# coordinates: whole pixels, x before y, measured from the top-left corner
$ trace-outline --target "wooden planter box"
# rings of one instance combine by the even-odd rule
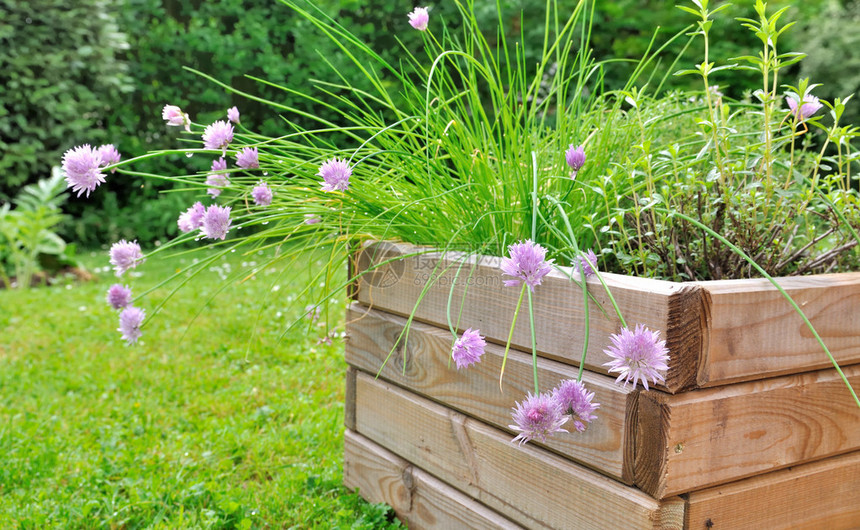
[[[585,433],[559,434],[543,444],[512,445],[511,408],[533,388],[528,317],[519,319],[508,358],[502,392],[499,388],[499,371],[518,290],[504,287],[498,258],[470,257],[455,280],[463,255],[430,253],[390,263],[357,279],[347,319],[347,388],[344,481],[368,500],[388,502],[414,528],[488,527],[569,528],[706,528],[857,527],[860,516],[860,413],[826,356],[792,308],[769,282],[760,280],[678,283],[603,274],[628,323],[660,330],[671,354],[666,384],[648,392],[616,385],[601,365],[608,360],[603,351],[620,327],[596,278],[588,287],[607,312],[590,303],[590,342],[584,380],[601,406]],[[860,383],[860,273],[780,279],[824,339],[856,389]],[[549,390],[562,379],[575,377],[584,338],[584,312],[581,289],[554,270],[534,295],[540,389]],[[489,343],[481,363],[460,372],[448,364],[452,340],[446,313],[450,297],[454,323],[464,299],[459,329],[479,328]],[[357,259],[356,271],[418,249],[405,245],[384,244],[365,248]],[[423,291],[405,346],[399,345],[380,371]]]

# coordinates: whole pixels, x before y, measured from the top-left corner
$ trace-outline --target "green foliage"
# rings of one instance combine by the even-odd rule
[[[184,68],[192,68],[211,75],[241,91],[295,108],[288,118],[307,125],[304,114],[343,124],[341,113],[300,96],[252,79],[258,78],[295,87],[308,86],[334,69],[347,79],[361,79],[359,70],[332,41],[320,37],[313,26],[274,0],[232,0],[213,2],[182,0],[124,0],[128,7],[120,13],[119,26],[128,36],[130,47],[123,53],[134,87],[133,93],[114,101],[110,111],[103,114],[108,142],[114,143],[125,158],[149,151],[174,148],[179,130],[165,125],[160,114],[165,103],[180,106],[196,123],[207,124],[226,117],[227,108],[238,106],[243,124],[269,136],[281,136],[291,131],[284,119],[263,103],[235,95]],[[127,238],[149,243],[177,235],[176,217],[196,199],[190,193],[176,194],[173,183],[151,181],[131,174],[120,178],[109,178],[106,187],[87,201],[72,201],[68,208],[73,220],[64,228],[64,235],[91,246]],[[339,1],[322,2],[333,8],[342,23],[352,25],[365,40],[379,42],[385,56],[396,62],[394,26],[410,8],[411,3],[379,0],[363,2]],[[208,170],[210,161],[201,157],[189,159],[180,156],[143,161],[134,167],[140,172],[159,174]],[[420,36],[410,35],[407,40],[420,42]]]
[[[629,77],[635,66],[648,50],[656,32],[658,44],[691,26],[695,21],[674,6],[689,2],[668,2],[660,0],[616,0],[611,2],[599,2],[592,32],[592,42],[597,60],[617,61],[606,67],[606,81],[609,88],[620,88]],[[753,2],[747,1],[729,3],[721,1],[712,3],[722,10],[719,17],[712,19],[711,31],[716,37],[711,44],[710,55],[719,59],[717,66],[731,64],[733,58],[749,54],[760,47],[756,37],[737,23],[737,18],[754,16]],[[703,52],[701,42],[691,42],[685,37],[669,45],[645,76],[653,76],[653,89],[665,75],[675,71],[672,65],[680,55],[680,64],[692,64],[700,61]],[[713,80],[728,97],[739,98],[760,87],[760,78],[752,71],[733,71],[717,77]],[[810,0],[799,2],[788,0],[771,0],[768,4],[771,11],[789,7],[786,19],[803,20],[817,12],[830,0]],[[694,78],[669,78],[663,88],[670,89],[699,90],[699,86]],[[793,30],[787,37],[786,49],[794,49],[806,39],[804,34]],[[809,32],[820,32],[819,28],[810,27]]]
[[[24,187],[20,191],[14,201],[16,208],[7,203],[0,206],[0,278],[8,289],[13,285],[8,276],[14,275],[17,286],[24,289],[29,288],[34,274],[40,270],[40,256],[53,256],[55,260],[65,263],[71,262],[73,253],[68,253],[65,241],[54,232],[63,219],[61,207],[67,198],[64,178],[59,168],[54,168],[52,177]]]
[[[115,280],[105,252],[81,257],[96,272],[97,281],[69,285],[61,294],[48,289],[0,292],[0,419],[4,464],[0,469],[0,528],[141,528],[166,529],[191,528],[255,529],[272,528],[397,528],[389,507],[366,503],[342,486],[344,371],[342,345],[315,345],[325,327],[303,328],[282,336],[284,320],[299,316],[287,308],[287,298],[303,280],[279,268],[221,290],[218,276],[226,271],[242,271],[263,257],[234,255],[216,260],[188,284],[190,296],[174,296],[156,319],[144,325],[144,339],[131,349],[116,334],[117,313],[104,302],[104,293]],[[161,278],[191,262],[189,256],[148,262],[133,286],[136,293],[155,287]],[[170,291],[162,286],[148,295],[161,299]],[[316,257],[305,254],[304,261],[314,264]]]
[[[380,54],[348,27],[310,2],[288,2],[307,24],[326,35],[340,59],[362,74],[346,78],[346,66],[330,64],[328,75],[304,88],[270,82],[271,87],[339,115],[335,123],[321,113],[309,114],[278,99],[267,102],[282,118],[289,134],[271,137],[241,128],[227,152],[234,155],[246,146],[259,147],[261,171],[231,170],[231,184],[217,201],[232,207],[240,237],[228,244],[261,246],[288,238],[300,249],[305,245],[334,246],[330,267],[345,261],[350,245],[367,238],[398,239],[418,244],[467,246],[477,252],[503,254],[510,243],[531,237],[571,262],[580,248],[603,248],[607,266],[626,272],[677,279],[713,279],[750,275],[738,254],[673,217],[672,211],[691,215],[760,260],[769,275],[822,271],[852,261],[850,228],[860,226],[856,199],[843,172],[822,178],[831,162],[812,149],[810,126],[823,132],[819,140],[847,147],[831,164],[841,168],[854,155],[850,146],[858,130],[825,127],[820,119],[797,120],[785,111],[786,73],[801,57],[786,50],[789,8],[766,11],[764,2],[756,2],[749,16],[734,22],[757,47],[736,58],[718,57],[717,22],[730,17],[731,5],[715,2],[712,10],[684,6],[694,44],[704,55],[679,66],[689,82],[697,79],[706,92],[662,92],[647,77],[652,56],[641,57],[622,90],[606,90],[604,74],[613,61],[595,61],[589,53],[588,29],[594,3],[580,2],[570,11],[562,0],[541,18],[552,27],[537,48],[520,42],[530,19],[521,4],[494,13],[500,30],[488,39],[488,12],[471,2],[456,2],[460,19],[449,25],[440,15],[427,33],[405,30],[423,42],[400,41],[398,54]],[[349,161],[353,174],[347,194],[333,194],[320,189],[320,165],[336,156]],[[720,78],[746,72],[761,78],[747,100],[737,101],[713,87]],[[570,144],[585,144],[589,164],[572,179],[563,154]],[[272,208],[256,208],[248,198],[249,188],[263,177],[276,195]],[[177,177],[175,181],[202,190],[206,172]],[[242,91],[207,75],[218,87],[238,93]],[[319,225],[303,224],[306,214],[321,218]],[[199,234],[182,235],[176,243],[191,243]],[[522,25],[509,41],[511,19]],[[803,83],[792,91],[805,96],[810,87]],[[827,199],[845,209],[841,219]],[[392,32],[408,27],[403,17]]]
[[[71,9],[60,0],[2,0],[4,16],[0,23],[0,85],[6,88],[0,108],[0,170],[5,170],[0,195],[11,196],[19,186],[42,175],[58,161],[63,150],[78,143],[114,143],[125,157],[174,146],[177,131],[164,126],[159,113],[165,103],[180,105],[201,124],[222,118],[227,107],[238,105],[245,124],[264,135],[276,137],[290,132],[283,118],[262,103],[232,94],[182,68],[189,65],[243,91],[341,125],[346,122],[337,110],[251,79],[256,77],[290,88],[311,86],[316,78],[337,82],[329,74],[332,69],[361,89],[369,88],[356,64],[310,23],[272,0],[230,0],[212,3],[187,0],[88,0],[74,3]],[[111,181],[102,194],[87,201],[72,200],[66,208],[72,215],[60,229],[63,236],[90,246],[127,238],[150,242],[176,235],[175,216],[193,200],[192,196],[171,194],[169,200],[153,202],[175,189],[171,183],[147,183],[137,176]],[[604,81],[609,88],[622,88],[659,27],[659,41],[683,29],[689,21],[670,3],[653,0],[619,0],[597,4],[590,43],[595,60],[603,61]],[[323,0],[315,3],[377,52],[385,61],[396,66],[400,61],[398,40],[413,50],[421,44],[420,35],[403,27],[403,19],[414,4],[404,0]],[[804,74],[838,86],[833,92],[823,89],[824,97],[853,92],[857,84],[848,69],[838,70],[854,51],[854,31],[821,31],[840,22],[838,16],[815,16],[829,0],[814,0],[793,6],[788,17],[811,21],[802,32],[794,29],[787,37],[816,56],[804,64]],[[545,0],[501,0],[501,20],[494,2],[477,2],[473,9],[476,23],[492,46],[503,36],[512,48],[520,48],[529,70],[539,62],[545,26]],[[756,38],[733,23],[733,17],[751,16],[750,2],[737,2],[713,23],[719,38],[712,44],[712,54],[722,60],[749,53]],[[158,174],[207,170],[202,159],[156,159],[139,164],[139,171]],[[740,97],[758,87],[754,73],[740,71],[714,77],[726,95]],[[444,2],[433,6],[433,20],[444,20],[456,38],[463,30],[455,4]],[[662,52],[651,83],[657,83],[687,42],[683,37]],[[670,78],[666,88],[692,88],[691,78]],[[312,121],[290,112],[288,118],[306,128]],[[573,10],[576,0],[560,0],[561,12]],[[690,61],[700,52],[695,43],[683,56]],[[329,86],[333,96],[348,97],[347,91]],[[769,2],[779,8],[790,4],[787,0]],[[380,72],[387,84],[397,80]]]
[[[86,141],[98,144],[106,137],[100,126],[112,103],[134,88],[128,82],[125,65],[118,57],[118,52],[127,46],[125,35],[118,31],[115,17],[118,6],[117,0],[80,0],[70,3],[64,0],[0,0],[0,124],[0,198],[12,196],[20,186],[37,176],[48,174],[51,167],[58,164],[64,150],[73,145]]]

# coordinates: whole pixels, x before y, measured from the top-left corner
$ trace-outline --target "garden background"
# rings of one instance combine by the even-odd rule
[[[176,217],[194,199],[186,193],[167,193],[172,185],[124,176],[111,178],[89,199],[68,198],[58,234],[78,247],[78,256],[97,281],[80,284],[70,280],[28,292],[0,291],[0,446],[8,451],[0,477],[0,527],[265,527],[363,524],[372,528],[391,518],[385,508],[366,505],[340,487],[343,364],[339,344],[316,343],[325,330],[314,323],[282,338],[283,327],[294,317],[279,310],[301,279],[290,274],[238,284],[216,294],[215,287],[251,257],[229,257],[214,263],[189,291],[174,298],[140,347],[127,349],[114,331],[114,316],[102,301],[111,277],[104,248],[122,238],[137,239],[146,249],[177,235]],[[238,106],[244,123],[268,136],[283,135],[283,123],[270,107],[231,94],[182,67],[198,69],[238,89],[315,113],[326,112],[335,124],[341,117],[246,76],[302,89],[314,79],[361,78],[352,63],[340,58],[339,50],[313,26],[273,0],[0,0],[0,204],[9,203],[22,187],[49,176],[67,148],[84,143],[114,143],[125,158],[176,145],[176,136],[159,117],[164,104],[178,105],[202,124],[222,119],[228,107]],[[784,78],[793,82],[802,76],[826,82],[815,94],[828,99],[860,91],[860,32],[849,29],[860,22],[860,1],[814,0],[797,3],[784,18],[800,21],[784,38],[783,49],[804,52],[810,56]],[[659,28],[658,42],[683,29],[689,21],[670,1],[599,1],[592,38],[595,60],[619,59],[606,68],[607,88],[621,87]],[[412,2],[381,0],[317,0],[316,4],[386,57],[395,57],[397,38],[420,46],[420,34],[401,32]],[[752,53],[756,38],[733,19],[751,15],[753,1],[741,0],[715,23],[713,57],[731,57]],[[542,0],[500,0],[509,40],[523,40],[526,49],[543,34]],[[177,156],[142,162],[135,169],[159,175],[204,170],[204,161]],[[735,98],[748,97],[759,81],[738,73],[721,91]],[[155,286],[158,278],[193,257],[180,257],[144,271],[144,280]],[[478,19],[495,28],[496,2],[479,2]],[[432,16],[454,20],[455,7],[444,1],[432,4]],[[659,76],[686,44],[681,38],[656,66]],[[675,78],[664,89],[685,89],[694,79]],[[856,102],[847,109],[845,121],[856,123],[860,115]],[[768,2],[773,10],[791,3],[781,0]]]

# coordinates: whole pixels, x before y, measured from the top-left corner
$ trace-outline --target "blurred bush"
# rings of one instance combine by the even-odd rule
[[[854,92],[855,98],[846,107],[842,123],[860,125],[860,70],[860,1],[854,1],[843,5],[835,1],[828,2],[828,6],[804,21],[802,31],[806,38],[798,48],[809,55],[800,67],[800,76],[810,78],[811,82],[824,84],[814,91],[818,96],[831,100],[836,97],[844,98]]]
[[[623,85],[631,73],[633,63],[645,54],[654,35],[658,32],[652,52],[669,38],[695,22],[692,17],[678,10],[675,5],[689,2],[667,2],[659,0],[615,0],[608,2],[599,2],[593,27],[592,44],[597,60],[624,60],[607,69],[606,77],[607,85],[613,88]],[[717,16],[713,25],[710,58],[718,66],[729,63],[731,58],[743,55],[757,55],[762,45],[754,34],[740,24],[736,18],[757,18],[751,1],[735,2]],[[700,40],[685,50],[689,37],[681,36],[658,56],[658,62],[642,76],[643,82],[653,75],[653,88],[665,74],[702,62],[703,53]],[[793,21],[803,22],[815,18],[831,0],[767,0],[768,12],[772,14],[782,8],[789,8],[780,20],[781,24]],[[732,71],[712,78],[724,94],[738,99],[761,87],[760,77],[756,72]],[[825,34],[820,28],[805,24],[791,29],[780,38],[780,52],[796,51],[807,52],[805,44],[812,34]],[[698,80],[692,76],[682,77],[669,77],[664,89],[699,89]],[[672,68],[672,63],[682,52],[680,64]],[[711,10],[727,2],[712,1]],[[785,83],[796,84],[797,78],[786,78]]]
[[[106,137],[102,121],[114,103],[135,88],[127,74],[127,67],[119,56],[128,46],[125,36],[118,30],[115,0],[0,0],[0,156],[0,199],[7,203],[26,182],[34,182],[41,176],[50,173],[51,167],[58,164],[64,150],[74,143],[101,143]]]

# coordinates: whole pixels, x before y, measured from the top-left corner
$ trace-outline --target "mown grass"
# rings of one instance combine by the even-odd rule
[[[302,326],[281,338],[285,326],[301,312],[288,303],[303,278],[266,272],[241,284],[234,281],[214,298],[224,275],[254,261],[254,257],[233,255],[219,260],[172,298],[158,317],[147,324],[140,344],[128,348],[117,331],[118,315],[104,302],[106,288],[115,281],[104,251],[83,256],[86,263],[98,270],[97,281],[0,293],[0,528],[379,528],[391,524],[389,508],[368,504],[342,487],[343,375],[342,343],[316,344],[325,331],[324,325]],[[130,284],[137,294],[192,260],[187,257],[147,262]],[[150,311],[170,290],[161,287],[139,305]]]

